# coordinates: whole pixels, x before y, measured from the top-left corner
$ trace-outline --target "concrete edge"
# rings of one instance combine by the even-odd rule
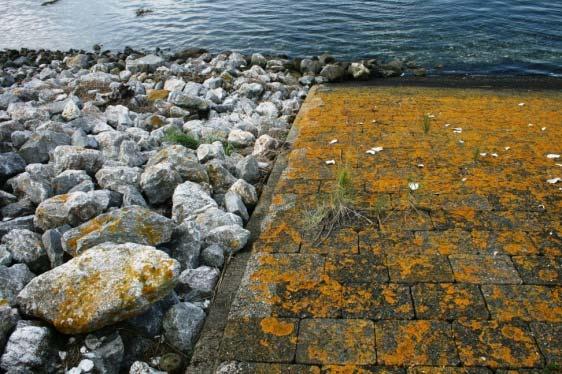
[[[227,322],[230,308],[238,290],[253,250],[252,246],[261,233],[261,225],[268,212],[276,185],[288,163],[288,156],[294,141],[297,137],[300,129],[299,125],[302,117],[308,109],[312,97],[318,87],[313,87],[310,91],[298,114],[288,135],[286,141],[288,145],[277,157],[267,182],[264,187],[258,203],[246,227],[251,233],[250,239],[245,249],[236,254],[228,264],[224,272],[223,281],[218,287],[203,328],[195,347],[190,363],[186,369],[186,374],[212,374],[220,364],[220,345]]]

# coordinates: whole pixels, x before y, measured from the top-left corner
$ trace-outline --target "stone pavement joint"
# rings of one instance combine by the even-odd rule
[[[562,372],[562,183],[550,184],[546,180],[562,176],[561,162],[545,156],[562,153],[562,94],[552,91],[497,90],[405,87],[397,88],[320,86],[311,91],[293,127],[292,146],[277,180],[271,183],[271,196],[250,254],[237,291],[220,299],[233,299],[223,319],[215,318],[223,333],[213,330],[218,344],[212,363],[193,367],[189,373],[311,373],[500,374]],[[318,241],[319,226],[310,225],[310,216],[334,194],[338,174],[344,169],[349,173],[354,207],[370,220],[356,219],[335,228]],[[375,146],[384,148],[373,155],[366,152]],[[201,365],[205,355],[194,359]]]

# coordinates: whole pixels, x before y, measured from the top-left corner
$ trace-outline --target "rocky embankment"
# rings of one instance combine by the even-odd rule
[[[203,51],[185,51],[172,56],[147,55],[127,49],[122,53],[67,53],[43,51],[6,51],[1,53],[0,130],[0,203],[0,367],[8,372],[135,373],[175,372],[185,365],[205,319],[215,285],[228,258],[246,245],[250,232],[243,228],[258,200],[259,192],[294,118],[311,85],[328,81],[402,74],[404,66],[396,62],[382,66],[371,60],[359,63],[336,63],[330,56],[301,60],[267,58],[259,54],[247,57],[237,53],[210,54]]]

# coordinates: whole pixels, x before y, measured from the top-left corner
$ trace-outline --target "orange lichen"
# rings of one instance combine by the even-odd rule
[[[273,317],[268,317],[270,318],[265,318],[261,320],[260,325],[263,332],[277,336],[285,336],[289,335],[293,332],[294,328],[293,323],[289,323]]]

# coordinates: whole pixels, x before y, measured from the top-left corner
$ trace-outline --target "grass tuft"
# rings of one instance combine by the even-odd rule
[[[199,144],[200,144],[198,140],[190,135],[184,134],[180,130],[176,129],[170,129],[165,132],[164,141],[172,143],[181,145],[194,150],[198,148]]]
[[[431,120],[428,114],[425,114],[423,117],[423,128],[424,134],[428,134],[430,130],[431,122]]]

